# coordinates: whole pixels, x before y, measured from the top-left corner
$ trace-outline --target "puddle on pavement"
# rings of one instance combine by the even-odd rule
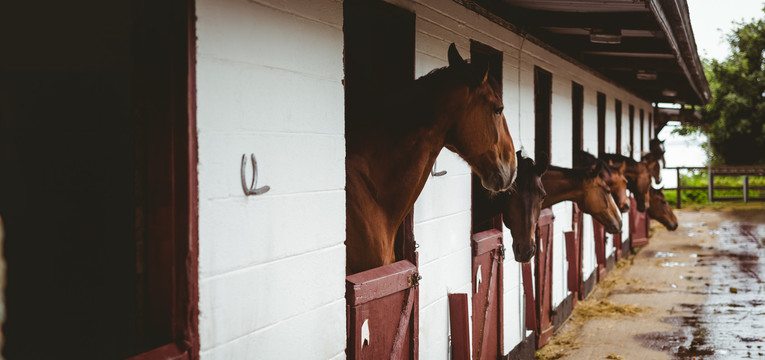
[[[697,263],[665,262],[661,265],[667,267],[696,265],[710,268],[712,276],[706,277],[684,276],[687,280],[698,281],[706,291],[707,298],[704,304],[684,304],[670,312],[672,316],[662,319],[667,323],[674,325],[675,329],[665,332],[653,332],[634,336],[647,347],[671,354],[676,359],[765,359],[765,255],[765,224],[755,225],[743,223],[730,222],[721,224],[720,228],[712,232],[719,242],[716,248],[704,248],[708,253],[697,253]],[[672,257],[658,252],[655,257]]]

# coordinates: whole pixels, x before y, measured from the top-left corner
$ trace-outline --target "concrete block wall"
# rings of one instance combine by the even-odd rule
[[[231,359],[344,358],[345,340],[345,179],[342,2],[332,0],[274,1],[199,0],[197,4],[197,103],[198,141],[200,281],[199,325],[202,359]],[[257,156],[259,175],[258,186],[269,185],[272,189],[264,195],[245,197],[241,189],[239,169],[242,155],[252,153]]]

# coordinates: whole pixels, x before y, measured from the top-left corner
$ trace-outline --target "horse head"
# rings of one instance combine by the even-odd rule
[[[516,261],[524,263],[529,261],[535,254],[536,249],[535,242],[535,231],[546,193],[542,184],[541,177],[547,169],[547,159],[539,159],[536,163],[531,159],[522,156],[519,150],[517,154],[518,164],[518,172],[513,191],[503,193],[500,199],[504,225],[510,229],[513,239],[513,249]]]
[[[641,162],[645,163],[649,173],[656,183],[662,183],[661,172],[661,165],[660,161],[662,160],[663,156],[657,155],[651,152],[644,154],[641,158]]]
[[[602,168],[600,176],[604,178],[610,189],[611,193],[618,208],[623,213],[629,211],[630,201],[626,193],[628,180],[625,176],[626,166],[626,162],[614,162],[610,160],[606,162],[597,158],[591,154],[581,150],[574,153],[574,163],[576,167],[588,168],[599,162],[602,162]]]
[[[489,76],[488,64],[471,64],[462,59],[454,44],[451,44],[448,51],[449,65],[448,69],[456,73],[455,80],[447,94],[441,100],[441,115],[452,119],[445,146],[462,157],[479,177],[484,188],[497,192],[506,190],[510,188],[516,176],[517,166],[514,147],[503,112],[504,108],[497,81]]]
[[[664,195],[662,190],[651,187],[649,191],[650,205],[647,210],[649,217],[658,221],[665,226],[668,230],[673,231],[677,229],[678,225],[678,221]]]
[[[577,204],[584,212],[590,214],[599,222],[604,226],[606,231],[613,234],[619,233],[621,230],[622,223],[619,209],[616,204],[612,195],[610,188],[603,170],[605,164],[601,161],[593,164],[590,168],[585,171],[585,175],[582,184],[584,193],[584,197]]]

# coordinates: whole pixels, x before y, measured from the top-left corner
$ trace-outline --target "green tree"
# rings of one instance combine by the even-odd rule
[[[739,27],[728,37],[732,52],[722,63],[716,60],[704,61],[706,75],[709,81],[713,99],[702,111],[703,119],[698,127],[708,129],[714,163],[736,165],[765,164],[765,18],[748,23],[738,23]]]

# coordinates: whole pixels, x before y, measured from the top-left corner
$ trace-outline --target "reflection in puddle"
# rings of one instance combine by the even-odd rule
[[[658,252],[653,256],[656,257],[672,257],[676,256],[676,254],[669,252]]]
[[[692,263],[671,262],[670,262],[665,262],[660,265],[663,267],[679,267],[690,266],[694,266],[694,264]]]
[[[713,274],[708,278],[684,277],[689,280],[704,281],[707,298],[705,304],[683,304],[680,309],[673,309],[672,316],[662,320],[677,327],[669,332],[654,332],[634,336],[647,347],[669,353],[676,359],[765,359],[765,276],[765,224],[755,225],[729,222],[722,224],[718,230],[710,231],[718,240],[718,247],[707,249],[711,253],[695,255],[697,263],[664,262],[660,265],[664,267],[689,266],[707,266]],[[675,255],[670,253],[656,253],[656,257],[669,258]],[[697,224],[682,224],[689,227]]]

